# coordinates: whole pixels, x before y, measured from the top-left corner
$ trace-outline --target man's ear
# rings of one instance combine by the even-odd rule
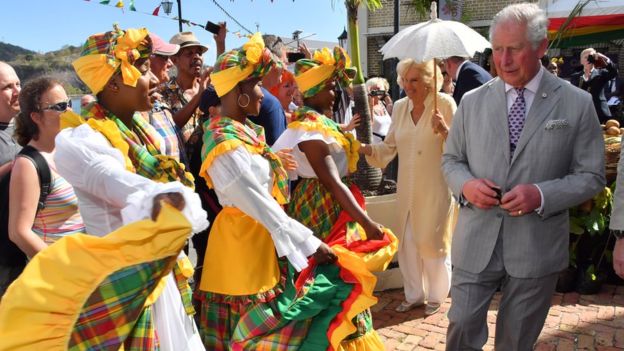
[[[540,59],[545,55],[548,48],[548,39],[546,38],[544,38],[540,43],[538,47],[537,54],[538,52],[538,58]]]

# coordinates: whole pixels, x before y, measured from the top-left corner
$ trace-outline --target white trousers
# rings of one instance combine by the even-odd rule
[[[408,303],[421,303],[426,301],[429,303],[443,303],[449,293],[451,282],[451,266],[450,255],[438,258],[428,259],[423,258],[418,251],[414,238],[414,234],[410,224],[410,216],[408,215],[404,236],[398,251],[398,258],[399,266],[403,279],[405,299]]]

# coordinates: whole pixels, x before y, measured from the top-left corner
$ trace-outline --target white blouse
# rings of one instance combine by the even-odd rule
[[[374,144],[382,142],[382,138],[374,134],[382,135],[381,136],[385,137],[388,133],[392,120],[391,116],[390,116],[385,108],[384,109],[385,114],[381,115],[377,115],[373,114],[373,124],[372,128],[373,136],[373,142]]]
[[[289,148],[293,149],[292,154],[299,167],[293,172],[289,172],[289,177],[293,180],[299,177],[306,178],[317,178],[317,177],[305,154],[300,149],[298,145],[302,142],[314,140],[319,140],[324,142],[329,145],[330,154],[336,164],[340,177],[344,177],[348,175],[348,162],[346,154],[343,148],[338,143],[334,137],[330,136],[324,136],[322,133],[314,131],[306,131],[299,129],[294,129],[288,128],[278,139],[271,148],[277,151]]]
[[[249,153],[242,145],[233,150],[217,156],[207,171],[212,181],[221,206],[236,207],[263,225],[270,234],[279,257],[286,256],[290,263],[299,271],[307,266],[307,257],[313,254],[320,245],[321,241],[313,235],[312,231],[297,221],[288,216],[271,194],[273,179],[269,162],[263,156]]]
[[[120,151],[112,147],[103,135],[95,131],[86,123],[78,127],[63,130],[56,136],[56,152],[54,158],[58,172],[73,186],[78,199],[79,209],[88,233],[92,235],[103,236],[126,224],[151,217],[153,196],[168,192],[178,192],[182,194],[186,202],[185,208],[182,212],[192,225],[194,234],[208,227],[207,215],[203,209],[198,195],[179,182],[159,183],[133,173],[126,170],[123,156]]]

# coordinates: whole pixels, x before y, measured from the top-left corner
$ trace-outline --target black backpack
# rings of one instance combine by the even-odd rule
[[[0,179],[0,265],[12,267],[25,267],[27,260],[26,255],[9,239],[8,232],[9,204],[9,190],[11,171]],[[24,157],[32,161],[37,171],[40,185],[40,194],[37,211],[42,210],[45,206],[46,199],[51,189],[51,173],[47,162],[43,156],[36,149],[31,146],[27,145],[20,151],[16,157]]]

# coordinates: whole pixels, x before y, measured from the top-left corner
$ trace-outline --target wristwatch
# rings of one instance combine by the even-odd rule
[[[624,230],[610,230],[611,234],[617,239],[624,239]]]

